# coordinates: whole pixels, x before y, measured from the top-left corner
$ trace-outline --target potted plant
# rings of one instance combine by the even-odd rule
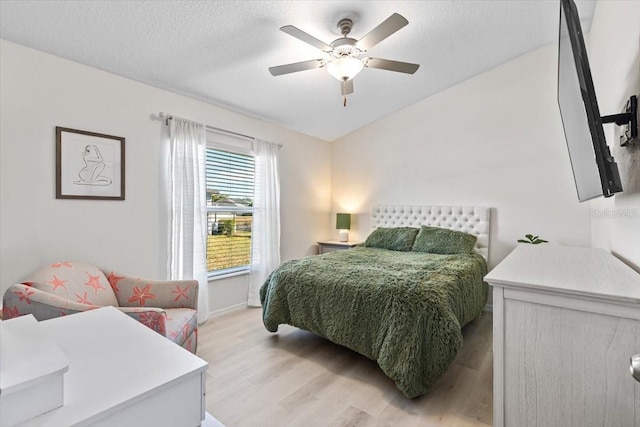
[[[524,236],[527,239],[518,239],[519,244],[520,243],[535,244],[547,243],[548,241],[539,238],[539,236],[535,236],[531,234],[528,234]]]

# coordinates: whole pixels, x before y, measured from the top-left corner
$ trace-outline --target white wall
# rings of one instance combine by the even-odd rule
[[[41,265],[60,260],[82,260],[135,275],[152,278],[166,278],[166,232],[160,212],[162,204],[160,189],[160,142],[163,123],[150,117],[161,111],[284,144],[281,154],[282,254],[284,260],[315,253],[315,241],[326,237],[330,219],[330,143],[295,133],[265,122],[30,49],[2,40],[0,46],[0,292]],[[126,201],[55,200],[55,125],[126,137]],[[246,302],[247,275],[210,283],[211,311]]]
[[[629,96],[634,94],[640,96],[640,1],[599,1],[596,7],[589,37],[590,41],[589,58],[601,116],[619,113]],[[608,199],[601,198],[591,203],[592,213],[591,225],[593,246],[606,248],[640,272],[640,137],[636,143],[625,148],[619,146],[618,132],[621,128],[612,124],[604,125],[606,138],[612,153],[619,167],[624,191]]]
[[[357,223],[351,233],[353,239],[365,239],[369,231],[369,208],[374,204],[476,205],[493,207],[489,267],[494,266],[516,246],[516,240],[528,233],[535,233],[556,244],[588,246],[590,242],[589,205],[578,203],[556,98],[557,48],[555,44],[536,50],[415,104],[337,141],[332,144],[332,212],[355,212]]]

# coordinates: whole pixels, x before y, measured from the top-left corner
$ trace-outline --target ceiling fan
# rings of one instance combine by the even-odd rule
[[[320,68],[326,68],[331,75],[340,81],[341,93],[344,97],[344,103],[346,107],[346,95],[353,93],[353,78],[365,67],[381,69],[409,74],[413,74],[419,68],[419,64],[409,63],[369,57],[365,55],[368,50],[408,24],[407,20],[399,14],[395,13],[384,21],[359,40],[347,37],[353,26],[353,21],[347,18],[340,20],[337,25],[343,37],[335,40],[329,44],[323,42],[292,25],[282,26],[280,30],[325,52],[328,57],[283,65],[270,67],[269,72],[274,76]]]

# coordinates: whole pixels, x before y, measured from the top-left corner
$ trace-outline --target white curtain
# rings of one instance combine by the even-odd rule
[[[206,130],[204,125],[176,117],[170,121],[169,136],[170,141],[169,154],[169,181],[168,185],[170,210],[169,215],[169,276],[170,280],[195,279],[199,284],[198,309],[198,322],[201,323],[207,320],[209,312],[208,301],[208,286],[206,260],[206,197],[205,164]]]
[[[279,148],[277,144],[256,139],[254,143],[255,169],[255,179],[253,209],[253,217],[251,247],[251,262],[248,299],[248,306],[260,307],[259,290],[269,274],[280,264],[280,196],[278,172],[278,152]]]

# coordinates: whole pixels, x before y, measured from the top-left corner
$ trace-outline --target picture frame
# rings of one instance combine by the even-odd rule
[[[109,135],[57,126],[56,131],[56,199],[125,200],[125,138]]]

